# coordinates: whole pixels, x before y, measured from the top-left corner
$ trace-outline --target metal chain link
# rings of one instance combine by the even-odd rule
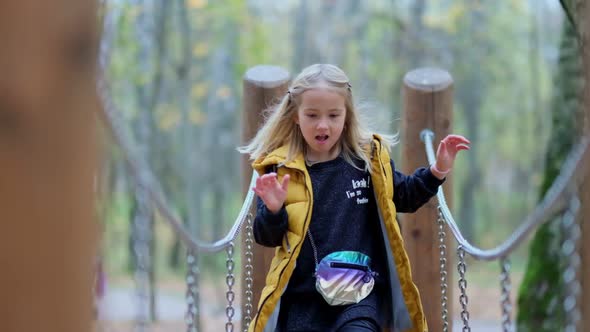
[[[226,298],[228,304],[226,308],[226,313],[227,321],[225,325],[225,332],[233,332],[234,328],[233,322],[233,318],[235,311],[233,305],[235,298],[235,294],[233,291],[233,287],[235,283],[234,273],[234,262],[233,258],[234,252],[234,244],[232,240],[226,249],[227,255],[226,265],[227,269],[226,283],[227,287]]]
[[[469,332],[472,330],[469,326],[469,312],[467,308],[468,301],[468,297],[466,292],[467,282],[465,276],[466,272],[465,251],[462,245],[458,245],[457,252],[459,258],[458,269],[460,279],[458,283],[461,293],[459,299],[462,309],[461,314],[461,318],[463,322],[463,332]]]
[[[245,298],[243,322],[243,331],[247,332],[252,319],[253,309],[253,246],[254,242],[253,237],[252,215],[250,212],[247,216],[245,230],[245,251],[244,255],[245,259],[244,271],[245,279],[245,290],[244,294]]]
[[[443,323],[443,332],[448,332],[449,327],[447,301],[448,303],[447,292],[448,287],[447,278],[447,273],[446,246],[445,242],[446,238],[445,227],[445,223],[442,211],[439,205],[438,212],[438,220],[437,220],[439,231],[438,230],[439,239],[440,271],[441,293],[441,309],[442,307],[441,315]]]
[[[149,302],[150,283],[149,272],[151,261],[149,248],[152,236],[149,225],[149,221],[150,216],[147,197],[142,187],[137,187],[135,192],[136,208],[135,214],[133,220],[132,235],[133,252],[135,259],[135,272],[134,277],[136,285],[136,294],[138,302],[134,331],[139,332],[146,332],[149,328],[149,317],[150,313]]]
[[[578,277],[581,260],[579,252],[579,240],[581,236],[581,230],[577,218],[578,213],[580,206],[580,199],[575,195],[570,201],[569,207],[565,212],[563,216],[561,225],[565,239],[561,247],[561,251],[566,263],[565,269],[563,275],[563,279],[565,290],[563,305],[565,313],[565,319],[566,323],[564,332],[576,332],[578,323],[581,318],[580,305],[578,301],[578,297],[581,292],[581,285]]]
[[[151,216],[148,205],[151,201],[148,193],[149,189],[147,187],[151,182],[149,171],[143,169],[138,172],[137,177],[141,180],[136,187],[136,192],[137,212],[135,234],[141,239],[140,244],[135,247],[137,257],[138,271],[140,275],[136,275],[139,302],[138,305],[138,316],[136,320],[136,331],[141,332],[146,331],[150,317],[149,299],[150,281],[148,271],[150,271],[150,250],[149,246],[153,235],[150,228]],[[132,28],[135,34],[138,38],[140,53],[143,53],[151,47],[149,37],[140,31],[151,25],[149,18],[149,10],[141,11],[136,21],[136,25]],[[150,133],[146,131],[147,123],[144,123],[145,119],[140,119],[137,131],[139,139],[145,139]],[[137,151],[146,159],[149,155],[148,146],[145,144],[138,144]],[[137,64],[145,70],[149,65],[147,61],[142,61],[148,57],[139,57],[143,60]],[[141,5],[143,1],[137,0],[132,0],[133,4]]]
[[[198,332],[200,328],[199,311],[199,298],[200,300],[199,287],[200,273],[198,257],[194,251],[188,249],[186,258],[187,262],[187,273],[186,278],[187,288],[186,293],[187,311],[185,315],[185,321],[187,325],[187,332]]]
[[[513,331],[512,320],[511,322],[512,306],[510,297],[511,293],[510,266],[511,268],[510,260],[505,257],[500,260],[501,272],[500,276],[501,296],[502,324],[502,330],[505,332],[509,332]]]

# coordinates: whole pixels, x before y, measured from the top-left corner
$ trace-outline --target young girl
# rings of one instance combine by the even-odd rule
[[[250,155],[259,174],[254,190],[258,197],[258,207],[254,225],[255,240],[263,246],[277,247],[261,295],[257,314],[250,326],[250,332],[275,331],[381,331],[384,327],[397,331],[428,331],[418,291],[412,280],[410,266],[396,218],[396,212],[414,212],[433,196],[452,167],[457,151],[469,148],[467,139],[458,135],[448,135],[438,146],[436,163],[427,168],[420,168],[410,177],[397,172],[389,155],[389,148],[396,143],[394,137],[374,134],[360,120],[354,105],[349,80],[344,72],[333,64],[315,64],[305,69],[294,79],[287,93],[252,141],[238,150]]]

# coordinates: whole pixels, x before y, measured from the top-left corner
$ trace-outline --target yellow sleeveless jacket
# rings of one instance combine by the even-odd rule
[[[286,145],[270,153],[266,156],[255,161],[251,166],[260,174],[264,174],[267,166],[278,165],[277,171],[279,180],[286,174],[290,174],[290,181],[285,206],[288,216],[288,231],[284,237],[282,246],[276,248],[275,254],[266,277],[266,284],[262,291],[258,306],[258,312],[250,324],[248,332],[274,332],[281,295],[286,287],[295,267],[295,263],[301,249],[305,235],[309,226],[313,207],[313,193],[311,181],[302,155],[298,155],[292,161],[285,163],[288,150]],[[412,280],[410,264],[396,218],[396,208],[393,202],[393,171],[391,167],[389,153],[381,144],[379,136],[374,135],[373,145],[371,178],[384,231],[384,239],[389,245],[391,251],[390,260],[394,260],[400,287],[411,322],[411,328],[403,331],[414,332],[427,332],[427,327],[418,290]]]

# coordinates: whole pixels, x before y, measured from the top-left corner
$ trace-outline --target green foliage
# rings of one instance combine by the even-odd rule
[[[540,227],[531,244],[530,254],[526,273],[520,288],[518,302],[519,310],[517,321],[519,331],[557,331],[562,329],[565,324],[565,315],[562,302],[564,297],[564,286],[562,276],[562,271],[564,258],[560,253],[560,247],[563,240],[559,227],[559,218]],[[541,197],[545,194],[559,173],[562,163],[578,137],[581,114],[582,109],[580,100],[582,72],[580,47],[573,26],[566,21],[564,26],[557,77],[555,81],[556,90],[552,104],[552,132],[546,159],[546,167],[541,192]]]
[[[106,210],[106,214],[103,219],[104,225],[102,248],[105,256],[106,267],[109,272],[116,275],[126,273],[130,259],[131,252],[129,251],[128,235],[130,231],[130,225],[129,218],[131,210],[131,200],[127,193],[119,192],[113,192],[109,198],[110,204],[110,208]]]

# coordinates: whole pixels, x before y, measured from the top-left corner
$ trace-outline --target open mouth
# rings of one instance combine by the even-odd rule
[[[323,143],[327,141],[329,137],[328,135],[318,135],[315,137],[318,142]]]

